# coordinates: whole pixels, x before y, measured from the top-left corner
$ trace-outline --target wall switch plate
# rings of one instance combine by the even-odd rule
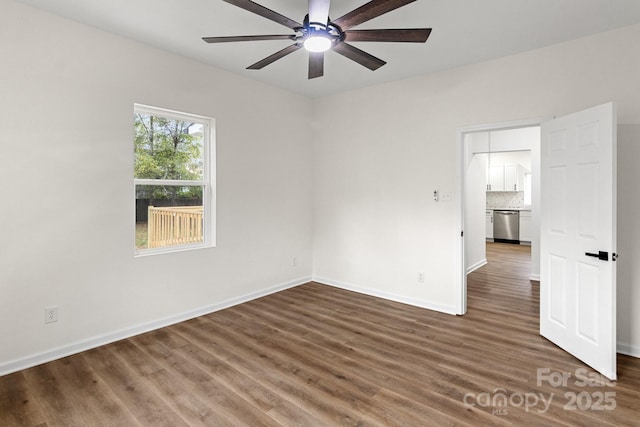
[[[45,307],[45,324],[47,323],[51,323],[59,321],[58,320],[58,307],[56,306]]]

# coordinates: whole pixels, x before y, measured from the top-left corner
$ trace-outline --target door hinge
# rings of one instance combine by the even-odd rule
[[[461,233],[461,237],[465,236],[464,235],[462,230]]]

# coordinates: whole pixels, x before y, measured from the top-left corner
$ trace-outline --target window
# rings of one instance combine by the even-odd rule
[[[136,104],[134,108],[134,169],[135,213],[135,251],[137,255],[171,252],[178,250],[213,246],[213,186],[211,182],[214,149],[213,136],[213,119]]]

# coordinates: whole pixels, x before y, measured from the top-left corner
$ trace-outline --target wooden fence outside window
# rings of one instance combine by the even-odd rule
[[[204,241],[203,232],[203,206],[158,207],[148,206],[148,248],[153,248],[196,243],[200,243]]]

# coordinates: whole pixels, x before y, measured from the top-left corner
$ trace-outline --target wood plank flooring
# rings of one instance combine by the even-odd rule
[[[459,318],[317,284],[310,283],[212,314],[9,375],[0,378],[0,426],[320,426],[351,425],[358,426],[527,425],[632,426],[640,423],[640,360],[619,355],[619,382],[609,387],[587,367],[538,335],[538,284],[529,280],[529,246],[488,244],[489,264],[471,274],[468,283],[468,314]],[[551,380],[570,373],[565,385],[544,379],[538,384],[537,369],[545,369]],[[580,374],[595,375],[586,386]]]

